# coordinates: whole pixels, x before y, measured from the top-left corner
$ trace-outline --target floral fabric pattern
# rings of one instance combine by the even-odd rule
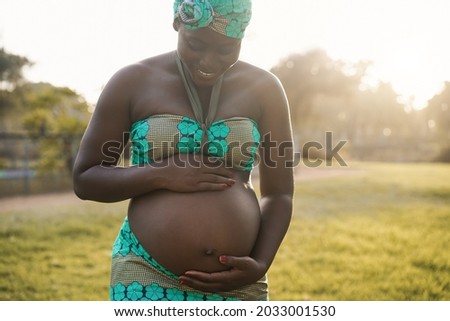
[[[252,171],[260,141],[260,135],[256,123],[252,119],[240,117],[218,120],[212,123],[209,128],[203,129],[195,119],[183,116],[165,114],[158,115],[159,123],[152,122],[152,117],[135,122],[132,126],[130,134],[131,146],[131,160],[133,165],[146,164],[160,160],[161,156],[167,157],[175,153],[196,153],[205,152],[210,156],[221,158],[227,166],[245,171]],[[163,150],[159,146],[172,147],[172,150]]]
[[[249,159],[243,166],[246,170],[251,170],[253,167],[253,163],[255,162],[255,158],[259,144],[260,138],[260,134],[255,125],[252,130],[253,139],[254,141],[253,145],[249,148],[249,152],[251,156]]]
[[[112,253],[113,258],[118,255],[120,255],[124,257],[131,253],[139,257],[141,257],[151,265],[166,275],[176,279],[178,277],[166,269],[162,266],[152,257],[148,253],[137,239],[131,231],[130,227],[128,223],[128,219],[126,218],[117,238],[113,246]]]
[[[120,283],[110,287],[110,298],[114,301],[239,301],[238,299],[232,298],[226,298],[216,294],[205,295],[199,292],[194,292],[184,291],[174,288],[164,288],[160,286],[155,282],[149,285],[145,286],[135,281],[127,286]]]
[[[232,38],[243,39],[245,30],[249,23],[251,18],[252,12],[251,0],[175,0],[173,5],[174,15],[174,21],[178,23],[182,23],[186,29],[193,30],[200,28],[206,27],[210,28],[219,33]]]
[[[226,139],[231,129],[226,125],[225,125],[223,121],[219,121],[212,124],[212,125],[208,130],[208,154],[212,156],[220,157],[224,157],[224,156],[228,151],[228,144]]]
[[[181,137],[177,145],[178,150],[182,153],[196,153],[200,152],[201,148],[201,142],[203,134],[203,130],[200,127],[198,123],[188,117],[184,117],[177,127],[180,131]]]
[[[110,286],[110,299],[114,301],[204,301],[235,301],[239,299],[227,298],[217,294],[204,293],[193,291],[183,291],[175,287],[171,288],[162,287],[156,281],[149,284],[142,284],[137,281],[134,281],[129,284],[118,283]],[[127,217],[124,222],[117,238],[113,246],[112,257],[120,256],[124,257],[132,253],[137,257],[141,257],[150,265],[171,278],[177,279],[177,276],[166,269],[157,262],[143,247],[131,231]]]
[[[131,129],[130,135],[130,139],[132,144],[131,155],[131,160],[133,164],[139,164],[148,163],[152,161],[149,157],[149,152],[151,147],[146,137],[147,134],[150,129],[149,123],[145,120],[141,120],[135,123],[134,123]]]

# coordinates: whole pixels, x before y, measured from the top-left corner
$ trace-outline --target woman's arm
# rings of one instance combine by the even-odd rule
[[[82,140],[75,162],[73,172],[74,191],[79,198],[102,202],[114,202],[124,200],[151,192],[157,189],[168,189],[180,192],[190,192],[204,190],[224,190],[233,184],[232,172],[226,168],[214,166],[205,166],[208,160],[197,159],[195,167],[182,166],[191,155],[180,155],[166,159],[165,162],[159,162],[158,166],[143,165],[127,167],[120,167],[116,166],[128,140],[128,133],[131,126],[134,101],[138,95],[139,87],[147,67],[137,64],[123,69],[113,76],[103,91]]]
[[[267,97],[262,119],[260,123],[260,129],[263,137],[260,150],[261,160],[259,168],[261,198],[260,202],[262,219],[259,234],[254,248],[250,256],[262,265],[267,272],[286,233],[291,220],[294,185],[293,172],[293,146],[292,131],[288,103],[283,88],[277,79],[272,88],[266,90],[272,94]]]

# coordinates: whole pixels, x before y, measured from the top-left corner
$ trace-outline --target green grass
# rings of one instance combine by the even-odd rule
[[[450,165],[438,164],[402,164],[360,163],[351,165],[349,169],[360,169],[359,174],[298,181],[296,185],[295,212],[291,226],[269,273],[271,300],[450,300],[450,180]],[[126,211],[126,202],[115,204],[101,204],[81,201],[75,204],[38,206],[25,210],[0,211],[0,240],[2,245],[0,259],[0,300],[108,300],[108,290],[111,246]]]
[[[296,189],[295,214],[291,227],[269,274],[273,299],[280,300],[450,300],[450,294],[450,182],[450,166],[438,164],[365,164],[356,165],[365,171],[360,175],[326,178],[319,180],[298,182]]]
[[[50,204],[25,210],[6,213],[0,213],[0,238],[2,246],[0,258],[0,300],[107,300],[111,249],[114,239],[126,212],[126,204],[101,204],[80,201],[77,205],[54,206]]]

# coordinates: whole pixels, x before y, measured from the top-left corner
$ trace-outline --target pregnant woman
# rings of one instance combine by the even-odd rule
[[[268,286],[266,275],[289,225],[292,209],[293,180],[291,127],[287,100],[279,81],[270,73],[239,60],[241,42],[251,15],[251,0],[224,1],[216,0],[175,0],[173,28],[178,32],[178,45],[175,51],[152,57],[119,70],[108,83],[102,93],[81,143],[74,168],[74,189],[79,198],[103,202],[114,202],[130,199],[128,211],[113,247],[110,291],[112,300],[268,300]],[[249,176],[256,165],[259,169],[260,199],[256,196]],[[124,149],[129,147],[131,154],[131,166],[117,166]]]

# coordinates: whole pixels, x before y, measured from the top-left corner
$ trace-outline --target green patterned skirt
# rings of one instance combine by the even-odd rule
[[[112,263],[110,293],[110,299],[116,301],[193,301],[222,301],[259,300],[268,300],[268,286],[266,277],[265,277],[253,284],[242,287],[233,291],[214,293],[201,292],[187,286],[180,284],[177,276],[169,271],[160,264],[144,249],[130,229],[127,218],[126,217],[113,246],[112,257]]]

